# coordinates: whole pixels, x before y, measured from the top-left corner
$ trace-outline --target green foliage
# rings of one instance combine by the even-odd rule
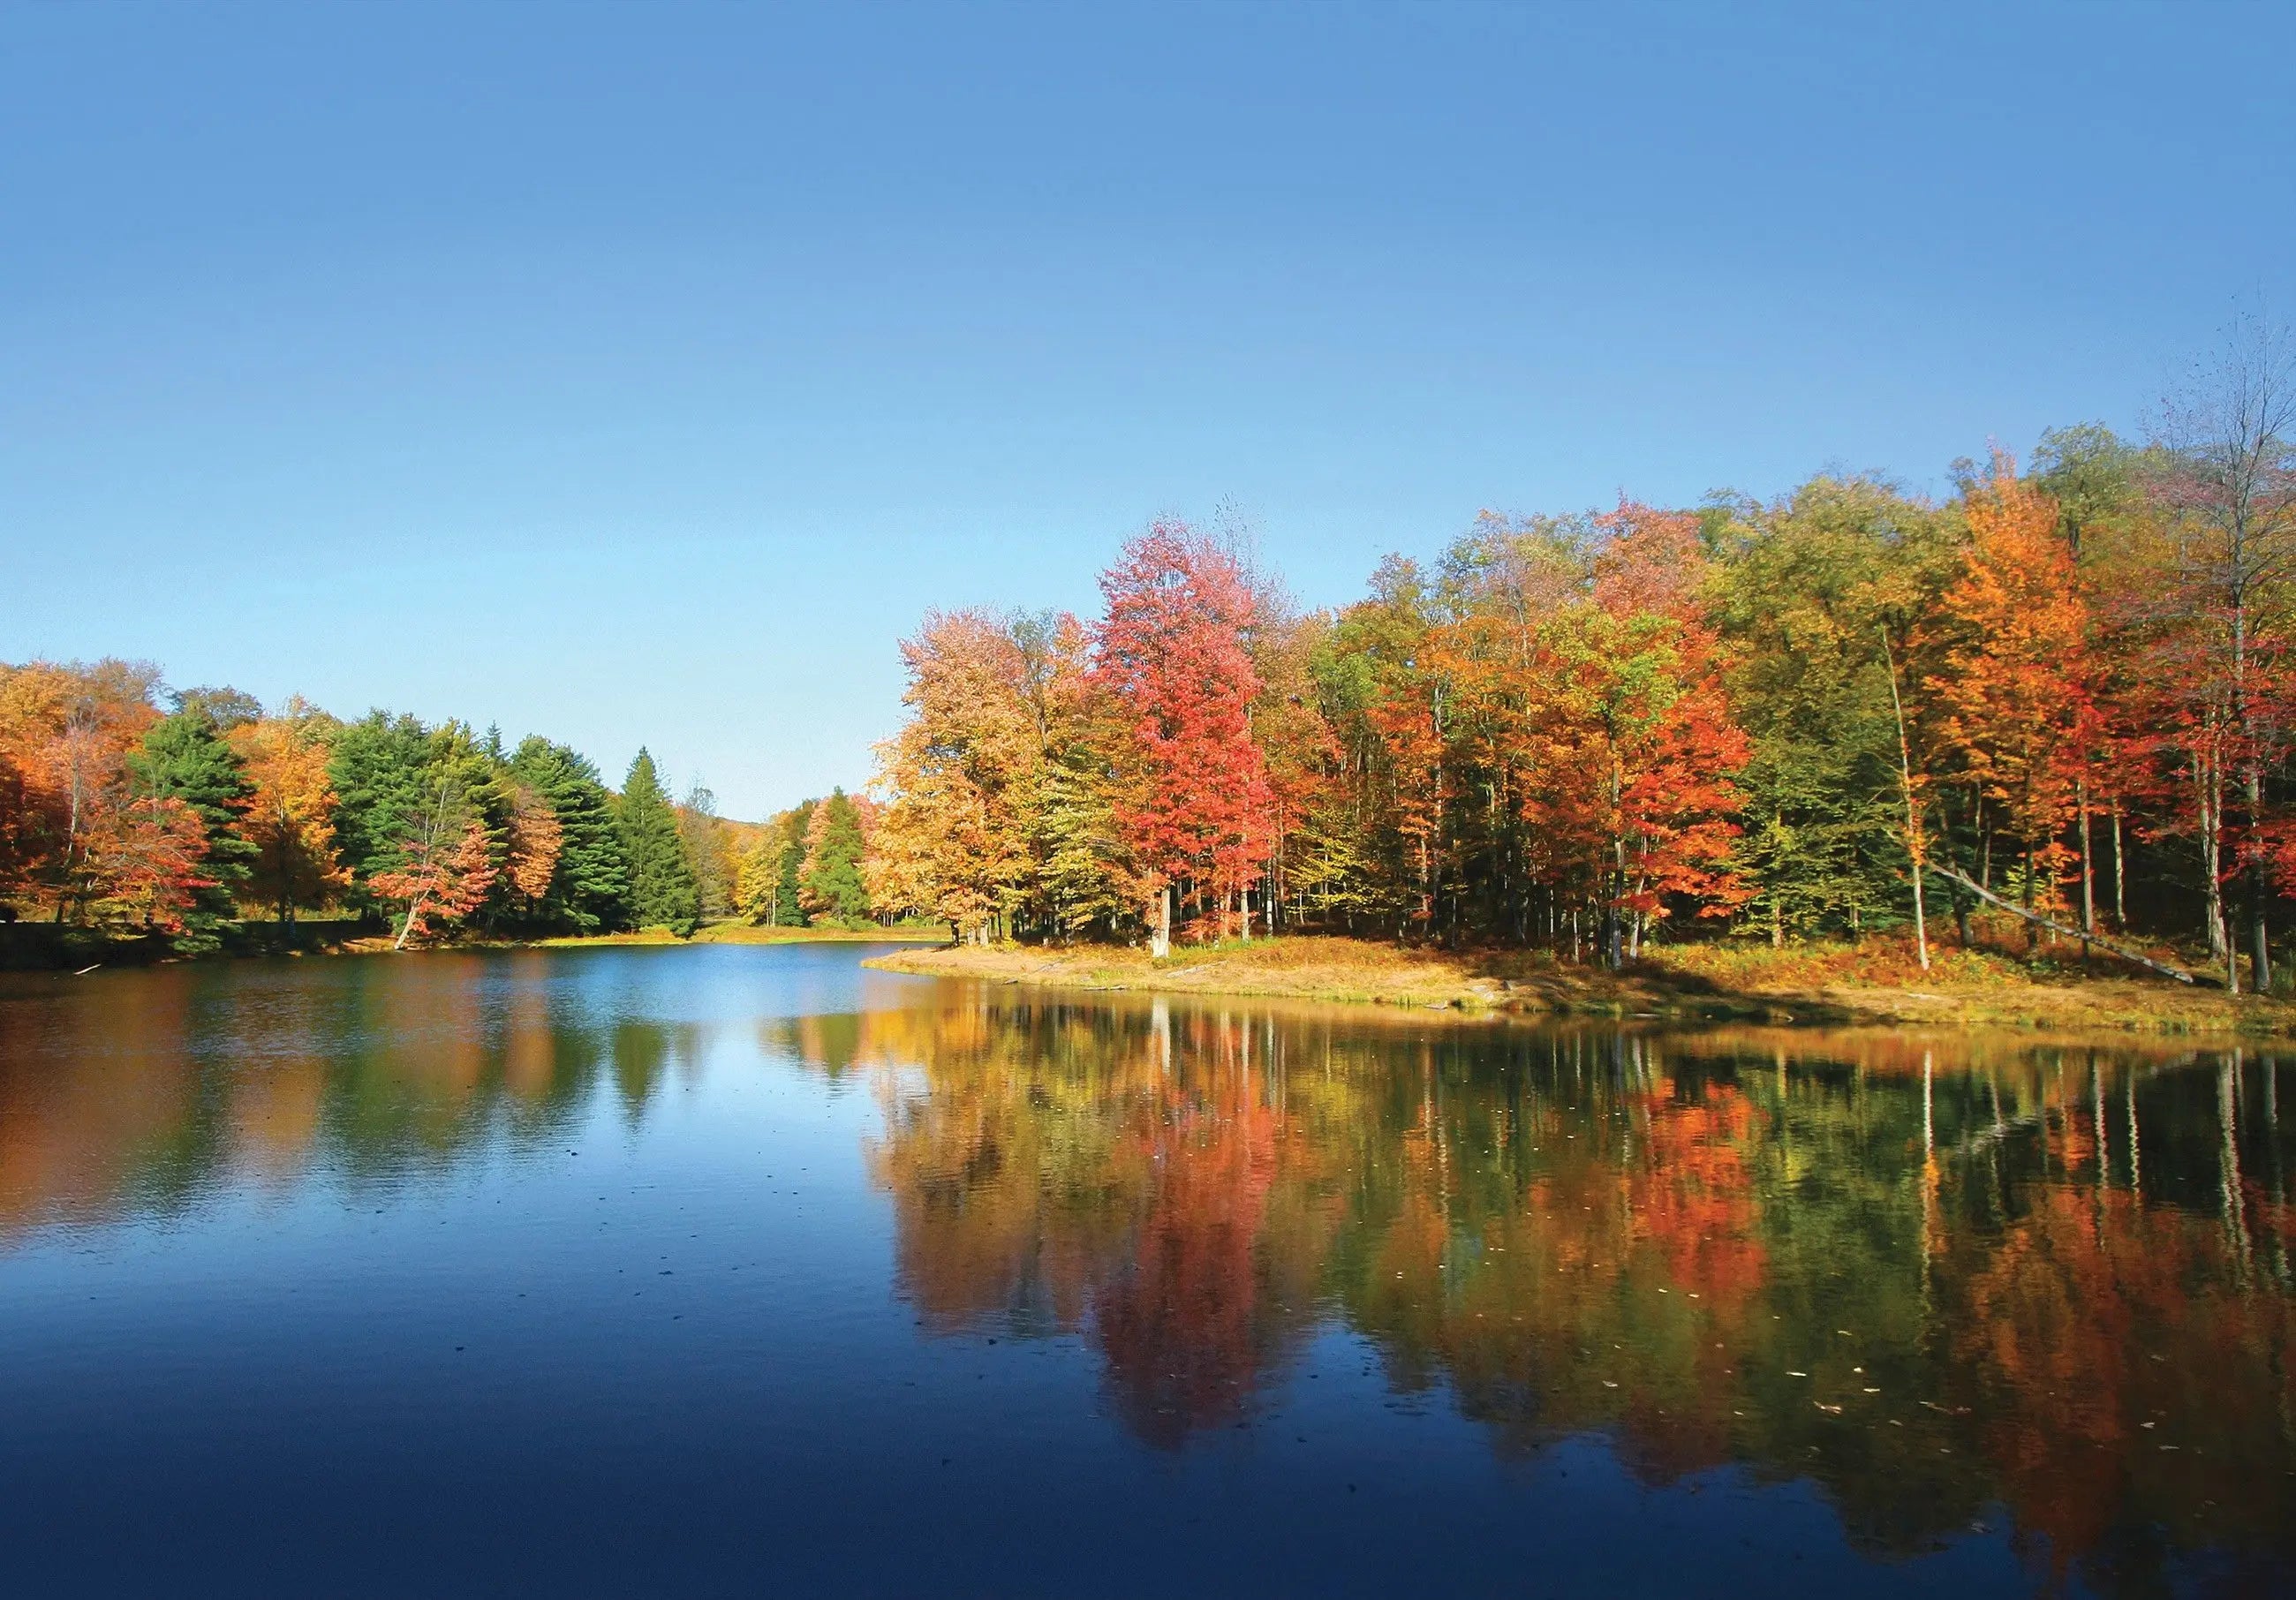
[[[199,816],[208,836],[201,873],[211,882],[195,890],[193,904],[183,913],[184,931],[174,939],[177,948],[190,953],[217,948],[219,925],[236,915],[236,895],[246,886],[258,849],[240,831],[240,817],[254,791],[242,773],[239,759],[226,743],[207,706],[195,702],[152,726],[140,749],[127,759],[131,784],[138,797],[180,800]]]
[[[255,697],[234,688],[201,686],[175,692],[171,697],[176,711],[204,718],[217,734],[226,734],[235,727],[259,720],[263,714],[261,704]]]
[[[374,874],[398,870],[404,863],[400,841],[422,813],[425,792],[424,775],[430,754],[429,733],[416,718],[376,710],[362,719],[346,725],[337,735],[329,759],[329,775],[339,799],[335,826],[339,858],[352,878],[345,900],[355,910],[373,915],[382,908],[366,887]]]
[[[869,901],[860,868],[865,842],[856,806],[840,787],[817,806],[808,824],[806,851],[800,881],[800,903],[811,915],[847,923],[867,918]]]
[[[714,918],[730,915],[735,908],[739,866],[731,830],[718,814],[714,792],[698,782],[691,786],[678,809],[678,821],[687,858],[695,873],[702,915]]]
[[[789,817],[786,837],[781,848],[775,907],[772,921],[782,926],[802,927],[810,921],[802,904],[801,880],[812,815],[818,802],[808,800],[793,809]]]
[[[2103,424],[2088,423],[2045,431],[2033,457],[2030,479],[2057,502],[2060,529],[2077,558],[2094,553],[2098,544],[2120,537],[2144,509],[2144,476],[2148,467],[2158,469],[2145,450],[2127,444]]]
[[[1048,921],[1057,933],[1071,937],[1092,925],[1116,926],[1133,913],[1132,900],[1111,866],[1129,856],[1103,776],[1091,768],[1092,751],[1080,748],[1052,752],[1026,810],[1028,838]]]
[[[700,888],[679,829],[677,816],[662,791],[652,756],[643,747],[632,765],[616,809],[616,819],[629,877],[632,921],[639,927],[667,927],[682,937],[690,935],[698,924],[701,912]]]
[[[432,829],[441,807],[456,813],[473,812],[497,838],[504,821],[504,801],[493,759],[466,726],[453,721],[430,729],[412,716],[377,710],[337,734],[328,769],[339,800],[335,823],[339,858],[352,875],[345,903],[364,915],[382,916],[392,908],[389,898],[377,895],[371,885],[376,875],[404,872],[410,865],[409,843]]]
[[[1887,925],[1910,912],[1896,717],[1892,709],[1885,634],[1902,644],[1905,616],[1945,582],[1954,559],[1953,530],[1940,513],[1874,479],[1817,479],[1775,507],[1738,506],[1720,532],[1728,556],[1718,570],[1717,621],[1739,654],[1730,684],[1733,709],[1752,742],[1751,759],[1736,779],[1743,807],[1742,860],[1760,887],[1747,913],[1751,927],[1799,935]],[[1910,664],[1899,659],[1900,682],[1910,682]]]
[[[549,931],[578,933],[613,931],[631,925],[629,875],[611,796],[593,763],[575,751],[537,735],[523,740],[507,765],[511,773],[547,801],[562,829],[561,849],[549,888],[538,908],[538,921]]]

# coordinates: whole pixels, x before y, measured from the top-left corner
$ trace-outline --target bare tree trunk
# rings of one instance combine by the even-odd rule
[[[1931,967],[1926,935],[1923,874],[1924,846],[1910,767],[1910,750],[1894,661],[1885,627],[1882,636],[1900,752],[1901,786],[1906,817],[1906,844],[1912,866],[1912,885],[1918,963],[1924,972]]]
[[[2206,891],[2207,930],[2211,956],[2224,966],[2227,990],[2236,995],[2240,989],[2235,954],[2230,939],[2223,892],[2222,847],[2223,787],[2220,771],[2212,753],[2207,760],[2195,762]]]
[[[1161,960],[1168,957],[1170,951],[1171,900],[1172,886],[1167,883],[1159,887],[1155,893],[1154,915],[1151,936],[1151,952],[1152,959]]]
[[[2112,829],[2114,881],[2114,925],[2117,931],[2125,932],[2127,922],[2125,906],[2126,860],[2123,843],[2121,803],[2116,797],[2112,810]]]
[[[2271,983],[2271,966],[2268,943],[2267,912],[2269,888],[2265,864],[2260,855],[2251,850],[2247,871],[2250,906],[2251,981],[2254,993],[2267,993]],[[2251,832],[2262,822],[2264,807],[2261,773],[2251,760],[2245,777],[2247,807]]]
[[[2085,782],[2077,786],[2082,892],[2081,915],[2082,940],[2081,952],[2084,971],[2088,967],[2090,956],[2089,939],[2095,932],[2093,858],[2089,809]]]

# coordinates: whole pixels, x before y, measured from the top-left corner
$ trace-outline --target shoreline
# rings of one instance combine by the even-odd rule
[[[120,935],[46,923],[0,924],[0,972],[26,973],[203,964],[240,960],[392,955],[392,936],[368,924],[339,918],[313,918],[292,923],[262,922],[228,925],[219,949],[191,954],[174,949],[161,935]],[[722,922],[703,926],[685,939],[663,930],[514,939],[476,939],[410,947],[409,951],[483,951],[632,947],[844,943],[942,944],[947,937],[940,929],[770,928]]]
[[[1830,979],[1825,965],[1848,966],[1840,950],[1728,951],[1726,959],[1700,962],[1695,953],[1713,947],[1678,947],[1614,973],[1519,950],[1451,953],[1321,936],[1296,936],[1238,944],[1178,948],[1162,964],[1126,947],[960,947],[890,952],[865,961],[870,968],[916,975],[1061,989],[1302,999],[1381,1006],[1521,1015],[1570,1015],[1706,1022],[1750,1021],[1794,1025],[1988,1027],[2166,1038],[2296,1038],[2296,1005],[2137,978],[2064,977],[2055,981],[2007,972],[2005,961],[1944,963],[1920,981],[1878,981],[1849,972]]]

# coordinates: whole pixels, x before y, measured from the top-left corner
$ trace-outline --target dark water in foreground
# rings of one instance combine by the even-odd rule
[[[1029,995],[863,972],[855,948],[717,947],[250,964],[6,981],[0,1019],[0,1588],[24,1594],[1037,1593],[2287,1593],[2296,1587],[2296,1327],[2286,1071],[2267,1054],[2058,1051],[1966,1037],[1753,1029],[1679,1035],[1271,1006]]]

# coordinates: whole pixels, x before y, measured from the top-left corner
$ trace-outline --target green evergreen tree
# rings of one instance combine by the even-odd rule
[[[800,927],[808,925],[810,920],[802,904],[801,882],[810,822],[817,801],[806,800],[789,813],[781,855],[780,877],[775,921],[781,926]]]
[[[700,887],[686,853],[676,813],[664,794],[651,754],[642,748],[630,769],[617,810],[617,820],[628,873],[633,921],[639,927],[666,926],[681,937],[690,936],[699,923]]]
[[[339,859],[352,874],[344,902],[368,917],[385,915],[390,908],[373,896],[368,885],[376,874],[401,870],[407,866],[409,844],[431,825],[442,803],[480,820],[499,846],[508,808],[496,766],[467,726],[454,721],[429,729],[414,717],[377,710],[339,732],[330,757],[329,772],[339,799],[335,824]]]
[[[800,901],[812,914],[846,923],[865,919],[870,907],[860,869],[864,843],[858,813],[840,787],[821,802],[808,823],[808,846],[800,883]]]
[[[344,903],[370,916],[381,909],[365,887],[374,874],[396,870],[403,865],[402,841],[422,812],[427,794],[425,777],[431,754],[430,733],[415,718],[377,710],[343,727],[337,735],[329,759],[329,775],[338,797],[335,827],[338,858],[352,875]]]
[[[562,833],[561,853],[539,914],[546,926],[575,933],[610,931],[631,925],[629,875],[610,795],[593,764],[572,749],[531,735],[521,743],[508,764],[513,775],[545,798],[555,815]]]
[[[133,791],[140,797],[180,800],[200,816],[208,835],[201,871],[213,882],[199,889],[184,916],[184,930],[174,941],[177,948],[191,953],[217,948],[218,927],[236,915],[236,895],[247,883],[258,848],[240,832],[240,817],[254,792],[242,775],[240,763],[204,705],[195,702],[154,724],[128,763]]]

